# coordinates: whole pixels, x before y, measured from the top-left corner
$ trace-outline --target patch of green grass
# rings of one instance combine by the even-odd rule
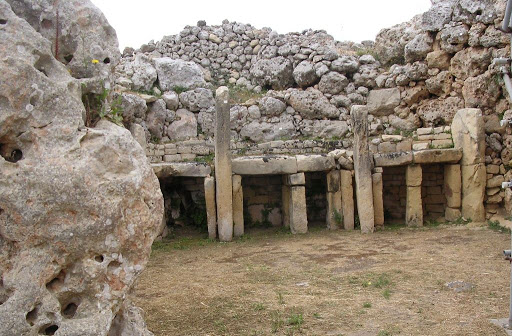
[[[303,315],[301,314],[291,314],[287,321],[288,325],[297,327],[298,329],[304,322]]]
[[[489,229],[490,229],[497,232],[510,234],[511,232],[511,230],[509,228],[501,226],[500,222],[497,220],[493,221],[489,220],[487,221],[488,225]]]
[[[363,308],[371,308],[372,306],[373,305],[369,302],[365,302],[364,304],[363,302]]]
[[[472,220],[470,219],[466,219],[461,216],[459,217],[454,221],[450,223],[453,223],[451,224],[460,225],[466,225],[470,223],[471,223]]]
[[[314,312],[313,317],[317,319],[321,319],[322,318],[320,314],[319,313],[315,313]]]
[[[379,331],[378,336],[390,336],[393,335],[389,332],[384,330],[380,330],[382,331]]]
[[[424,222],[424,226],[431,227],[437,227],[442,224],[438,221],[434,219],[429,219]]]
[[[284,305],[285,303],[284,297],[283,297],[282,293],[278,292],[277,294],[278,302],[279,304]]]
[[[228,84],[230,104],[242,104],[251,99],[256,100],[264,96],[268,92],[265,90],[263,90],[259,93],[248,89],[244,86],[240,86]]]
[[[253,304],[253,309],[256,311],[261,311],[265,310],[265,306],[261,303],[255,303],[257,304]]]
[[[391,294],[390,290],[386,288],[382,293],[382,294],[385,299],[389,299],[391,295]]]
[[[177,94],[180,94],[189,90],[187,87],[181,86],[175,86],[171,89]]]
[[[284,322],[279,311],[274,311],[272,312],[271,313],[271,329],[272,333],[277,333],[282,327],[284,323]]]
[[[198,156],[195,158],[194,159],[195,162],[200,162],[210,164],[212,164],[214,160],[215,156],[216,155],[212,153],[212,154],[202,156]]]

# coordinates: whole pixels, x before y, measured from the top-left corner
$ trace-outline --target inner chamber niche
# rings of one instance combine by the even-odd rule
[[[406,177],[405,179],[406,170],[406,166],[397,166],[393,167],[384,167],[382,176],[383,180],[383,194],[384,214],[385,224],[405,224],[406,202],[407,191],[406,184]]]
[[[159,179],[160,185],[164,198],[165,211],[164,212],[164,219],[170,232],[177,235],[181,232],[194,231],[207,232],[207,220],[204,187],[204,178],[188,177],[167,177]]]
[[[308,224],[309,227],[316,226],[320,226],[325,227],[326,223],[327,207],[327,197],[326,195],[327,191],[326,172],[312,172],[310,173],[305,173],[306,191],[306,201]]]
[[[264,227],[272,227],[283,225],[282,210],[282,193],[283,179],[282,175],[262,175],[260,176],[252,175],[242,177],[243,199],[244,223],[245,228]]]
[[[446,198],[443,192],[444,178],[444,166],[441,164],[429,164],[427,165],[422,165],[422,200],[424,219],[427,220],[444,220],[444,213],[446,205]]]

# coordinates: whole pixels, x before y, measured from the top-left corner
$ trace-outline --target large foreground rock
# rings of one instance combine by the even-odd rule
[[[105,75],[119,61],[120,55],[116,33],[101,11],[88,0],[65,1],[7,0],[16,14],[27,21],[35,30],[52,43],[51,50],[54,56],[68,67],[75,78],[90,78],[96,76],[102,71]],[[57,25],[59,33],[58,45],[56,39]],[[99,60],[98,64],[93,64],[91,60]]]
[[[26,21],[17,17],[6,2],[0,2],[0,91],[0,323],[0,335],[47,335],[86,336],[149,335],[137,310],[125,301],[137,277],[144,268],[149,257],[150,247],[160,228],[163,212],[163,201],[157,180],[148,163],[143,150],[127,130],[106,121],[100,121],[95,129],[85,128],[83,121],[84,107],[80,99],[79,87],[66,68],[53,57],[50,42],[37,33]]]

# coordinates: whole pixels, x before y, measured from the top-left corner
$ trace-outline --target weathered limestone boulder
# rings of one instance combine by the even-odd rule
[[[339,94],[349,83],[348,78],[343,75],[337,72],[332,71],[324,75],[319,82],[318,87],[321,92],[333,95]]]
[[[292,86],[294,82],[293,73],[293,64],[286,58],[280,56],[270,59],[260,59],[250,67],[250,72],[257,84],[263,86],[270,86],[275,90],[282,90]]]
[[[344,74],[356,73],[359,68],[359,63],[356,57],[352,56],[347,56],[345,55],[338,58],[331,63],[331,70]]]
[[[259,106],[261,115],[268,116],[278,116],[282,114],[286,109],[286,104],[280,100],[272,97],[264,97],[259,100]]]
[[[417,113],[422,121],[424,126],[431,126],[446,125],[450,124],[454,116],[460,108],[464,108],[464,102],[461,98],[457,97],[449,97],[445,99],[434,99],[421,101],[417,109]]]
[[[451,127],[452,135],[455,147],[463,150],[463,156],[461,160],[461,165],[471,165],[485,162],[485,149],[486,145],[485,140],[484,124],[481,110],[477,109],[460,109],[454,117]]]
[[[86,128],[82,118],[85,110],[80,98],[80,87],[65,67],[52,56],[52,44],[11,11],[6,1],[0,3],[0,69],[0,144],[0,221],[2,228],[0,236],[0,313],[1,335],[121,335],[124,330],[133,335],[150,335],[141,323],[140,313],[125,300],[148,260],[152,242],[162,228],[163,200],[158,181],[147,162],[144,151],[127,130],[104,120],[100,121],[94,129]]]
[[[450,66],[451,55],[448,53],[442,50],[436,50],[432,52],[431,52],[426,56],[426,60],[429,68],[435,68],[441,70],[448,70]]]
[[[172,91],[168,91],[170,92],[166,92],[162,95],[162,99],[165,101],[167,109],[175,111],[178,109],[179,103],[179,95]]]
[[[137,118],[144,119],[146,116],[147,106],[146,101],[137,94],[125,93],[121,93],[119,103],[122,110],[123,116],[123,121],[126,123],[132,123],[136,117]]]
[[[475,48],[471,47],[462,50],[454,55],[454,56],[451,60],[451,64],[450,71],[454,76],[461,80],[465,80],[469,77],[474,77],[479,75],[485,72],[490,64],[492,60],[492,55],[489,49],[481,48]]]
[[[346,121],[316,120],[304,120],[301,124],[300,129],[303,136],[310,137],[320,137],[328,139],[336,137],[344,137],[348,133],[349,129],[348,123]]]
[[[7,1],[16,15],[26,20],[35,30],[52,43],[51,48],[52,54],[71,71],[72,76],[76,78],[90,78],[100,76],[108,76],[109,71],[119,62],[120,55],[116,33],[101,11],[88,0],[76,1],[46,1],[24,0],[11,0]],[[55,39],[57,23],[59,28],[58,47]],[[92,60],[99,60],[98,64],[93,64]]]
[[[180,59],[176,60],[168,57],[162,58],[155,58],[154,62],[156,69],[160,86],[163,91],[170,91],[176,88],[181,88],[192,89],[205,86],[206,84],[203,72],[199,65],[193,62],[187,62]]]
[[[493,108],[501,94],[501,88],[497,80],[493,76],[489,70],[483,74],[476,77],[470,77],[465,80],[462,92],[465,102],[465,107],[471,108],[475,107],[480,108]]]
[[[179,95],[179,99],[183,106],[190,111],[194,112],[205,111],[214,106],[215,102],[212,91],[208,89],[202,88],[196,88],[196,89],[184,92]]]
[[[453,81],[453,77],[449,71],[442,71],[438,74],[430,78],[425,81],[425,86],[430,93],[441,97],[444,97],[450,93]]]
[[[316,73],[314,66],[311,62],[307,61],[303,61],[294,68],[293,72],[293,76],[296,83],[301,87],[306,87],[314,85],[318,80],[319,78]]]
[[[197,119],[193,113],[185,109],[179,109],[176,113],[177,120],[168,126],[166,132],[169,139],[177,141],[180,140],[185,140],[197,137]]]
[[[464,24],[459,24],[455,22],[451,24],[446,26],[441,30],[440,35],[440,45],[441,49],[449,53],[455,53],[461,51],[464,47],[469,38],[469,27]]]
[[[147,114],[146,119],[146,125],[148,129],[152,136],[158,139],[161,139],[163,134],[166,119],[167,115],[167,111],[165,102],[161,98],[151,105]]]
[[[295,135],[295,127],[292,121],[281,122],[277,123],[273,123],[261,122],[254,120],[249,123],[241,128],[240,133],[241,137],[245,139],[249,139],[257,143],[262,142],[276,140],[286,137],[289,137]]]
[[[451,20],[453,11],[453,7],[455,2],[454,0],[450,0],[448,1],[439,1],[432,6],[429,10],[422,15],[421,20],[421,26],[423,30],[434,32],[441,30],[445,24],[448,24]]]
[[[152,64],[150,58],[143,54],[137,54],[133,63],[132,68],[134,74],[131,79],[133,83],[133,89],[136,90],[150,91],[152,88],[157,78],[157,74],[156,70]]]
[[[375,42],[375,51],[379,54],[381,62],[386,65],[390,64],[401,63],[405,60],[404,49],[406,44],[416,36],[422,32],[420,26],[421,21],[421,16],[416,16],[410,21],[381,30],[377,36]]]
[[[309,87],[306,91],[292,89],[290,93],[289,104],[300,114],[305,118],[308,119],[337,118],[340,113],[336,107],[330,103],[328,99],[318,90]]]
[[[393,113],[395,108],[400,104],[400,92],[398,88],[392,88],[388,89],[371,90],[369,93],[367,102],[368,112],[373,115],[378,116],[385,116]]]
[[[297,174],[297,160],[295,157],[285,156],[257,156],[255,157],[240,157],[232,159],[232,172],[239,175],[264,175]]]
[[[335,162],[334,157],[326,155],[296,155],[297,163],[297,170],[300,172],[325,171],[331,170],[336,166]]]
[[[411,63],[424,60],[427,55],[432,49],[434,41],[432,37],[429,33],[424,33],[415,36],[411,41],[406,44],[404,49],[406,62]]]

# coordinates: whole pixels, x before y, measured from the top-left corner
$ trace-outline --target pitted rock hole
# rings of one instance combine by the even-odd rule
[[[38,317],[39,309],[41,306],[41,304],[39,303],[30,311],[26,314],[26,321],[32,326],[34,325]]]
[[[50,291],[53,292],[57,291],[61,288],[63,284],[65,279],[66,273],[64,270],[61,270],[59,274],[49,282],[46,284],[46,288]]]
[[[57,325],[53,325],[53,324],[51,325],[46,325],[41,328],[39,332],[40,335],[54,335],[59,328]]]
[[[74,302],[71,302],[69,303],[63,307],[62,311],[62,315],[66,318],[70,319],[74,317],[76,313],[78,308],[78,304]]]
[[[1,156],[7,161],[13,163],[15,163],[23,159],[23,153],[20,149],[16,148],[13,148],[13,146],[8,144],[3,143],[5,144],[0,143],[0,156]]]
[[[109,64],[111,61],[109,57],[106,57],[103,61],[104,64]]]
[[[94,260],[99,263],[102,263],[104,260],[104,256],[102,255],[98,255],[94,257]]]
[[[64,56],[64,59],[66,64],[70,63],[73,59],[74,55],[72,54]]]
[[[0,19],[0,25],[6,25],[7,24],[7,20],[5,19]]]

